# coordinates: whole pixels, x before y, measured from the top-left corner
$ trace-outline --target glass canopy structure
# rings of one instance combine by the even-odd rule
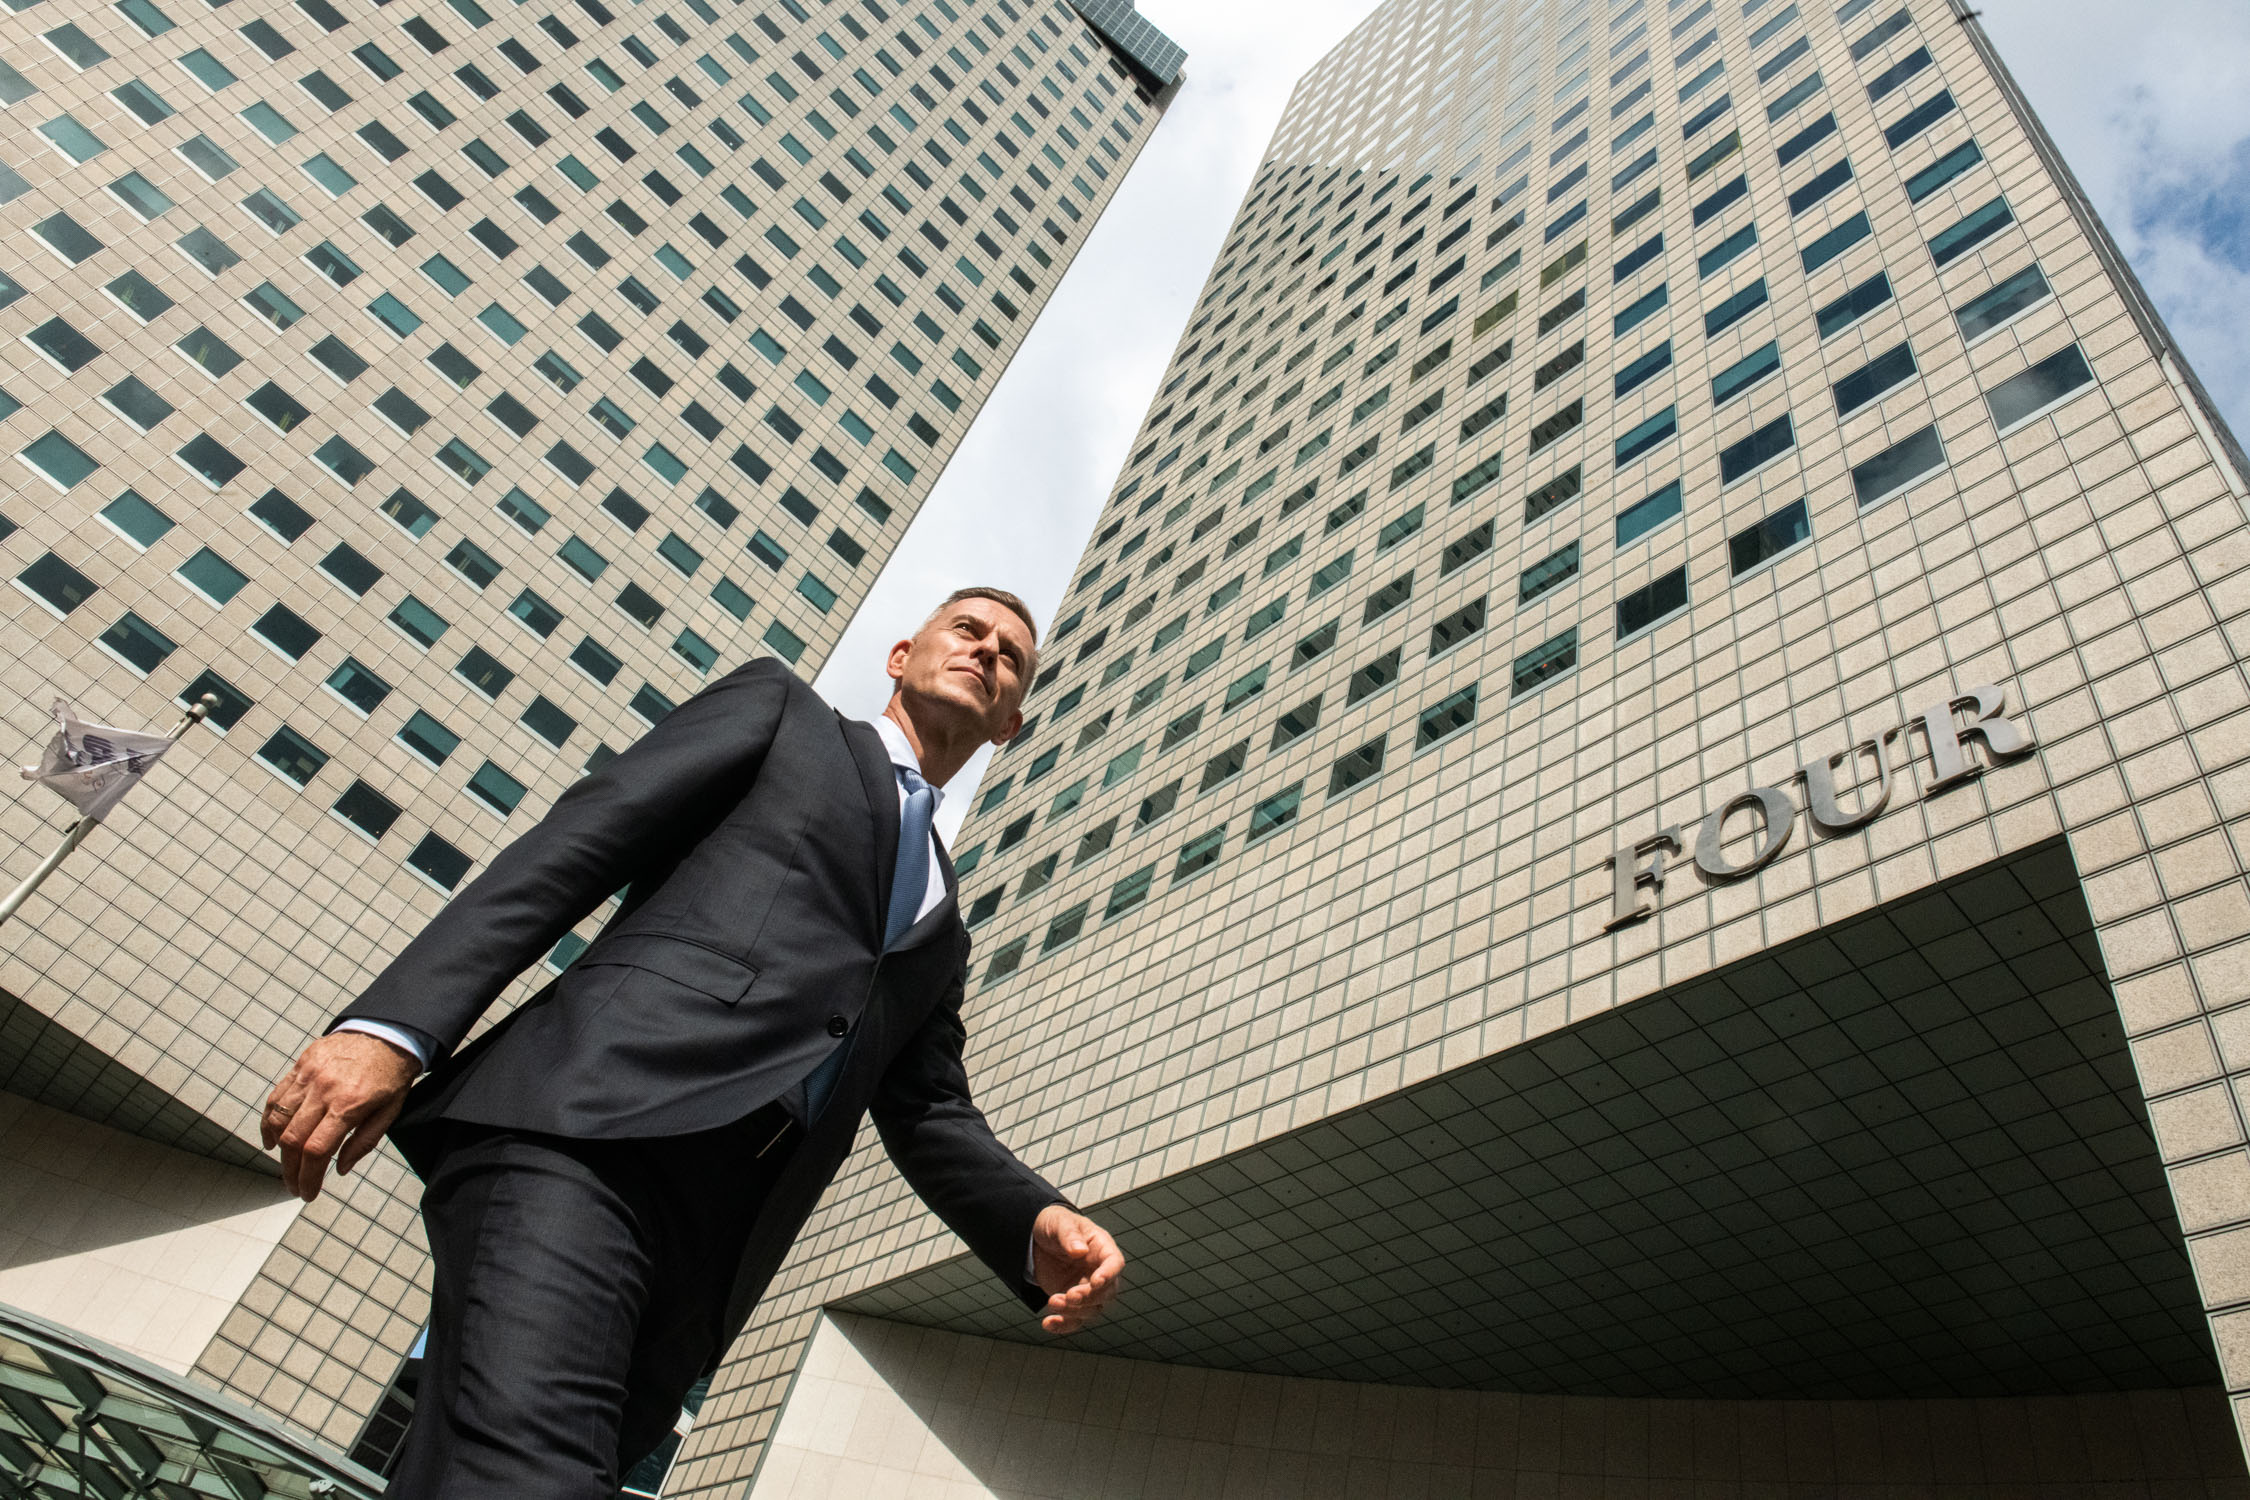
[[[167,1372],[14,1309],[0,1305],[0,1500],[59,1500],[70,1497],[242,1500],[374,1500],[381,1483],[358,1466],[292,1436],[234,1404],[196,1389]]]

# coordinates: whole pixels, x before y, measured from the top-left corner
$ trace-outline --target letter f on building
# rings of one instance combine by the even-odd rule
[[[1643,919],[1654,912],[1654,905],[1643,901],[1642,892],[1645,887],[1660,894],[1667,854],[1681,853],[1681,828],[1675,825],[1614,854],[1608,860],[1616,878],[1613,916],[1605,925],[1605,930],[1612,930]]]

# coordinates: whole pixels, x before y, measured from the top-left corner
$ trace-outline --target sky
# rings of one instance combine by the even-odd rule
[[[1051,618],[1295,82],[1373,9],[1363,0],[1142,0],[1142,13],[1186,48],[1185,80],[1172,106],[988,401],[814,685],[842,711],[873,718],[889,695],[881,660],[952,587],[977,582],[1019,592],[1043,623]],[[1983,25],[2236,433],[2250,435],[2250,87],[2250,2],[2238,0],[1981,0]],[[988,756],[982,753],[948,787],[938,826],[949,837],[959,825]]]

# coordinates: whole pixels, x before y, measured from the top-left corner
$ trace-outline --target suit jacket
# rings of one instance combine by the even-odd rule
[[[1063,1197],[999,1143],[971,1099],[962,1059],[968,947],[950,861],[942,862],[947,897],[884,953],[882,939],[900,832],[894,769],[875,729],[839,715],[777,661],[763,658],[735,670],[689,700],[601,770],[576,784],[437,916],[339,1019],[356,1017],[416,1027],[451,1052],[414,1088],[391,1134],[412,1166],[426,1177],[449,1120],[583,1139],[660,1138],[715,1128],[778,1101],[809,1128],[759,1214],[726,1314],[738,1330],[851,1147],[862,1113],[872,1113],[888,1152],[915,1191],[1031,1307],[1045,1297],[1023,1274],[1032,1220]],[[500,992],[607,896],[630,885],[621,908],[569,970],[466,1048],[458,1044]],[[852,1050],[820,1117],[805,1122],[801,1082],[847,1040]]]

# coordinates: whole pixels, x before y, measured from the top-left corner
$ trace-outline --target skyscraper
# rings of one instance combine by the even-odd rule
[[[957,842],[978,957],[966,1014],[981,1097],[1006,1136],[1117,1233],[1133,1262],[1119,1313],[1065,1350],[1046,1346],[867,1154],[823,1211],[763,1329],[770,1405],[795,1370],[754,1495],[815,1493],[833,1476],[1036,1493],[1505,1493],[1790,1481],[1819,1493],[1896,1474],[1964,1488],[2244,1474],[2234,1415],[2250,1178],[2240,1106],[2245,809],[2244,461],[1973,18],[1941,0],[1386,0],[1296,88],[1068,590],[1020,741],[996,759]]]
[[[1164,111],[1183,55],[1124,3],[1041,0],[678,0],[671,4],[183,0],[21,0],[0,41],[0,194],[11,230],[0,250],[0,546],[6,550],[8,724],[33,759],[55,696],[96,720],[160,728],[208,692],[214,713],[9,928],[0,971],[0,1138],[11,1164],[0,1297],[243,1398],[340,1448],[357,1442],[425,1312],[412,1189],[389,1161],[297,1216],[256,1149],[256,1109],[287,1061],[473,871],[565,788],[718,672],[762,652],[815,672]],[[13,885],[61,836],[60,806],[35,790],[9,805],[0,862]]]

